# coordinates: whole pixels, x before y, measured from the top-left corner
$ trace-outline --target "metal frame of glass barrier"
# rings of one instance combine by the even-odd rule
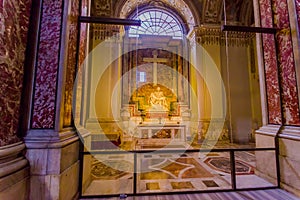
[[[280,187],[280,175],[278,157],[278,148],[274,147],[275,148],[244,148],[228,149],[224,148],[216,149],[188,149],[183,152],[186,153],[194,153],[223,152],[229,152],[230,158],[231,179],[231,183],[232,189],[204,190],[181,191],[163,192],[153,192],[149,193],[137,192],[137,154],[151,153],[155,154],[164,153],[182,153],[182,150],[178,149],[179,150],[149,150],[127,151],[117,151],[119,150],[111,151],[101,151],[85,152],[81,152],[81,166],[83,165],[83,159],[84,155],[111,154],[109,153],[116,154],[133,154],[134,158],[133,186],[133,191],[131,194],[127,194],[97,195],[86,195],[82,194],[82,174],[83,168],[81,167],[80,180],[80,197],[85,198],[108,197],[117,197],[120,195],[132,196],[157,195],[161,195],[191,193],[205,193],[218,192],[241,191],[257,190],[266,189],[275,189]],[[275,155],[276,169],[276,173],[277,185],[275,186],[266,187],[244,188],[237,188],[236,177],[236,169],[235,156],[235,152],[241,152],[244,151],[274,151]],[[275,142],[276,146],[278,145],[278,142]]]

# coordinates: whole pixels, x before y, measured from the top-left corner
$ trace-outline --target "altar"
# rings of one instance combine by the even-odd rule
[[[185,129],[185,125],[174,124],[164,125],[163,126],[160,124],[142,124],[137,127],[137,129],[138,137],[141,139],[155,139],[153,138],[162,139],[169,139],[173,140],[184,141],[186,140]]]
[[[159,124],[142,124],[137,127],[138,139],[137,137],[136,145],[135,149],[147,149],[168,148],[185,148],[186,146],[186,127],[185,125],[175,124],[167,124],[163,125]]]
[[[133,145],[130,147],[143,149],[146,146],[154,148],[170,144],[176,144],[184,145],[189,137],[190,133],[189,121],[191,116],[190,112],[190,90],[188,64],[183,62],[182,58],[167,50],[152,48],[148,48],[132,53],[137,60],[136,66],[132,66],[132,62],[125,62],[123,67],[125,73],[122,82],[122,105],[120,113],[121,120],[124,125],[124,141],[132,140]]]

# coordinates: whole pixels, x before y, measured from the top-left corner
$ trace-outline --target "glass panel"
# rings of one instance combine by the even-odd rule
[[[205,37],[213,43],[218,38],[220,42],[221,68],[222,80],[224,84],[226,92],[225,94],[226,98],[225,104],[227,108],[226,119],[226,123],[230,144],[228,147],[233,148],[243,147],[241,148],[255,147],[255,131],[262,126],[262,116],[260,90],[262,83],[260,83],[258,61],[258,55],[256,51],[257,42],[255,33],[240,31],[238,27],[249,27],[250,28],[254,26],[254,16],[253,1],[243,0],[238,0],[234,1],[228,0],[223,0],[223,20],[224,18],[223,25],[228,25],[237,27],[235,31],[222,31],[219,36],[213,36],[209,39]],[[213,49],[212,45],[208,45],[208,50]],[[209,6],[213,6],[212,2],[211,0]]]
[[[235,151],[236,179],[237,189],[253,188],[266,187],[272,187],[277,185],[277,179],[276,164],[275,151],[240,151],[236,152]]]
[[[124,27],[117,25],[111,25],[87,23],[82,23],[81,26],[79,51],[78,64],[78,70],[76,76],[76,81],[73,90],[76,95],[73,100],[73,114],[75,125],[81,137],[84,147],[84,151],[106,150],[111,149],[118,150],[121,142],[120,137],[121,132],[118,124],[114,118],[108,116],[112,114],[102,110],[103,107],[111,108],[111,96],[113,93],[113,86],[109,87],[106,83],[117,84],[118,78],[113,74],[118,72],[118,64],[120,60],[120,49],[122,42],[122,38],[124,34]],[[100,98],[103,100],[99,108],[98,102]],[[105,88],[101,93],[98,91],[103,89],[104,86]],[[119,104],[117,101],[115,104]]]
[[[174,15],[164,10],[150,8],[134,15],[136,19],[142,20],[141,27],[100,24],[81,24],[78,76],[75,105],[75,122],[84,142],[84,151],[88,151],[92,155],[84,155],[83,165],[82,190],[83,195],[104,195],[131,194],[136,186],[138,193],[217,190],[232,189],[231,162],[229,152],[214,152],[214,149],[227,148],[274,147],[274,139],[257,134],[255,143],[254,133],[262,124],[257,57],[255,35],[251,33],[221,32],[219,28],[201,26],[197,27],[188,41],[184,35],[183,28]],[[264,172],[274,178],[274,151],[266,151],[248,152],[236,152],[235,156],[237,188],[255,187],[248,183],[255,179],[262,186],[270,184],[266,178],[261,175],[266,158],[272,158],[269,171]],[[251,25],[251,14],[247,17],[248,21],[241,21],[238,8],[243,1],[231,2],[226,0],[226,15],[225,19],[236,25]],[[213,149],[211,153],[187,153],[186,149]],[[149,150],[153,153],[138,153],[136,163],[129,150]],[[97,5],[94,5],[92,16],[106,16],[105,10],[101,10],[102,15],[97,14]],[[274,42],[264,35],[264,45]],[[137,183],[133,171],[134,165],[137,165]],[[208,4],[213,7],[212,0]],[[229,10],[233,11],[227,16]]]
[[[224,152],[218,153],[209,153],[205,154],[181,152],[183,153],[158,152],[139,154],[137,158],[137,167],[138,171],[137,186],[137,192],[140,193],[167,192],[192,191],[214,190],[231,189],[231,179],[230,170],[224,168],[221,158],[229,160],[228,153]],[[226,166],[230,169],[229,161]]]
[[[108,195],[129,194],[133,194],[133,171],[134,167],[133,162],[133,154],[125,154],[115,153],[111,152],[106,154],[104,152],[101,154],[92,154],[84,155],[83,165],[82,188],[82,196],[101,195]]]

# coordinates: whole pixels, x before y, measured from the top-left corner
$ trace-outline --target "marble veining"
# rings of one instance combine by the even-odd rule
[[[21,95],[22,91],[23,83],[24,68],[25,52],[27,41],[27,36],[29,24],[29,19],[32,0],[5,0],[0,2],[0,93],[1,91],[0,100],[0,146],[11,144],[19,141],[17,135],[19,123]]]
[[[61,20],[63,8],[63,1],[61,0],[56,1],[48,0],[44,0],[42,7],[42,17],[40,27],[40,33],[38,53],[36,74],[35,79],[33,106],[32,119],[31,124],[32,128],[54,128],[55,109],[57,88],[57,84],[59,63],[60,49],[61,27]]]
[[[277,69],[276,52],[275,39],[273,35],[269,34],[263,34],[262,38],[263,42],[265,71],[267,96],[268,110],[268,116],[270,124],[281,124],[282,120],[281,111],[280,92],[278,76]],[[272,13],[270,1],[266,0],[262,0],[264,1],[260,1],[261,26],[269,28],[273,27]]]
[[[259,1],[260,5],[260,9],[261,25],[263,27],[271,28],[273,27],[273,23],[272,14],[271,4],[269,0],[263,0]]]
[[[292,40],[290,30],[291,32],[290,26],[288,9],[288,5],[286,0],[273,0],[274,27],[280,29],[276,35],[276,39],[278,47],[278,51],[277,54],[278,58],[280,75],[281,79],[282,95],[282,107],[284,115],[284,124],[289,125],[300,125],[299,107],[298,103],[297,86],[296,74],[294,57],[293,50]]]

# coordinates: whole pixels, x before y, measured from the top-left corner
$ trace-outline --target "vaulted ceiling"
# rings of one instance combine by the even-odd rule
[[[226,20],[226,23],[229,24],[242,25],[249,26],[254,24],[253,1],[251,0],[138,0],[140,1],[135,0],[135,2],[131,9],[136,10],[137,6],[151,4],[152,7],[156,2],[158,5],[165,4],[174,5],[180,1],[184,1],[184,2],[192,12],[195,19],[195,25],[218,25],[222,23]],[[122,7],[125,5],[126,1],[131,1],[129,0],[92,0],[92,15],[97,16],[105,16],[118,17]],[[177,11],[182,13],[182,9]],[[226,14],[223,13],[226,9]]]

